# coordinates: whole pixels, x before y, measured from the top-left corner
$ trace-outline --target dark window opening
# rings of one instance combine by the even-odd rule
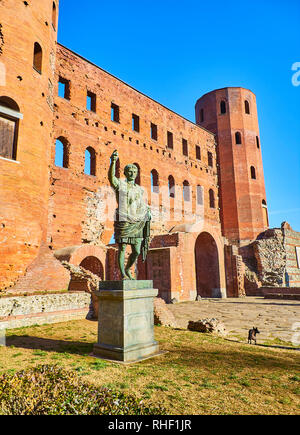
[[[236,132],[235,135],[235,140],[237,145],[241,145],[242,143],[242,137],[240,132]]]
[[[87,97],[86,106],[87,110],[94,112],[96,112],[96,95],[93,93],[89,91],[87,91]]]
[[[61,77],[59,78],[58,87],[58,96],[64,99],[70,100],[70,81]]]
[[[226,114],[226,103],[225,101],[221,101],[220,106],[221,115],[222,114]]]
[[[184,156],[188,156],[188,141],[186,139],[182,139],[182,148],[183,152],[182,150]]]
[[[96,155],[95,151],[92,147],[88,147],[86,150],[85,155],[85,174],[95,176],[96,174]]]
[[[171,174],[168,179],[169,195],[171,198],[175,198],[175,181],[173,176]]]
[[[189,202],[191,199],[190,185],[188,181],[185,180],[183,183],[183,198],[185,202]]]
[[[151,137],[152,139],[157,141],[158,139],[158,130],[157,125],[156,125],[152,123],[151,124]]]
[[[258,136],[256,136],[256,140],[257,148],[260,149],[260,141]]]
[[[209,191],[209,198],[210,208],[215,208],[215,194],[213,190],[211,188]]]
[[[140,120],[139,116],[138,116],[134,114],[132,114],[132,130],[136,132],[139,132],[140,130]]]
[[[34,50],[33,63],[33,67],[40,75],[42,72],[42,58],[43,56],[42,49],[39,43],[36,42],[34,45]]]
[[[213,154],[210,152],[208,152],[208,166],[213,167]]]
[[[251,177],[252,179],[256,179],[256,171],[255,167],[251,166]]]
[[[19,124],[19,120],[22,119],[19,108],[15,101],[7,97],[1,97],[0,100],[0,156],[12,160],[16,160],[17,156],[17,147]]]
[[[54,29],[55,30],[56,30],[57,14],[56,10],[56,6],[55,2],[53,2],[52,15],[52,25]]]
[[[167,132],[167,147],[173,149],[173,133],[169,132]]]
[[[248,101],[246,99],[245,102],[245,112],[246,114],[250,114],[250,105]]]
[[[119,123],[120,121],[120,111],[119,106],[113,103],[111,105],[111,120],[114,122]]]
[[[204,122],[204,109],[201,109],[200,112],[200,121],[201,123]]]
[[[197,160],[201,160],[201,150],[200,146],[196,145],[196,158]]]
[[[159,193],[159,177],[158,173],[155,169],[151,171],[151,191],[154,193]]]

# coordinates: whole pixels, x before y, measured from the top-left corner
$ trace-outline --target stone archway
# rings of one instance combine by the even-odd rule
[[[196,279],[197,296],[206,297],[221,297],[220,282],[220,277],[219,258],[217,245],[213,237],[208,232],[203,232],[198,237],[195,244],[195,257]]]
[[[88,256],[82,260],[79,266],[86,270],[91,272],[95,275],[96,275],[102,280],[104,280],[104,268],[100,260],[96,257],[92,256]]]

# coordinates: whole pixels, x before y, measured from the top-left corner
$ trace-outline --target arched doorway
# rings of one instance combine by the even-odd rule
[[[90,257],[86,257],[80,264],[80,267],[84,268],[84,269],[89,271],[96,275],[102,280],[104,280],[104,270],[103,266],[101,262],[98,258],[93,256],[88,256]]]
[[[197,238],[195,246],[195,261],[196,273],[197,295],[204,297],[220,297],[220,280],[219,259],[217,246],[213,237],[208,232],[203,232]]]

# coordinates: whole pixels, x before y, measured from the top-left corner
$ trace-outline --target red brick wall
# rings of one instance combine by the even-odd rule
[[[224,251],[223,239],[220,233],[220,229],[207,226],[203,226],[204,239],[195,232],[176,233],[154,237],[150,246],[150,253],[145,265],[139,259],[138,270],[138,279],[149,279],[154,281],[154,286],[158,288],[160,292],[160,296],[168,302],[175,298],[179,301],[195,300],[197,295],[213,297],[222,297],[226,296],[226,287]],[[197,280],[196,278],[197,270],[201,265],[196,262],[196,253],[202,255],[204,259],[207,248],[205,241],[207,237],[213,244],[215,249],[214,254],[216,262],[209,269],[209,274],[210,280],[206,289],[208,294],[204,294],[202,288],[197,288]]]
[[[27,269],[25,276],[21,277],[11,291],[15,293],[28,293],[38,291],[57,291],[68,290],[70,279],[70,273],[53,255],[52,251],[46,246],[42,244],[37,256]]]
[[[54,138],[65,137],[69,144],[69,169],[54,166],[55,154],[55,140],[52,141],[51,158],[51,178],[49,212],[48,243],[55,249],[81,244],[86,238],[90,227],[98,227],[102,242],[106,244],[110,241],[113,231],[113,222],[103,218],[104,210],[100,208],[97,213],[90,208],[100,187],[108,186],[108,172],[111,154],[116,148],[119,152],[122,178],[124,167],[129,163],[137,162],[141,168],[141,185],[147,189],[149,200],[151,196],[151,188],[150,174],[153,168],[159,172],[160,194],[153,194],[158,206],[162,206],[163,188],[167,189],[169,175],[173,175],[176,184],[181,186],[186,179],[193,188],[192,203],[192,211],[196,209],[196,188],[198,184],[204,187],[204,205],[205,220],[214,225],[219,225],[218,194],[218,184],[216,168],[216,153],[214,135],[176,114],[149,98],[62,46],[58,45],[57,58],[56,83],[60,76],[70,81],[70,101],[56,96]],[[182,222],[182,217],[176,218],[172,209],[170,219],[163,218],[160,223],[152,222],[155,234],[166,233],[175,225]],[[85,149],[92,146],[96,153],[96,176],[84,175]],[[96,113],[86,110],[86,99],[87,89],[96,95]],[[120,106],[120,123],[111,121],[111,102]],[[131,117],[133,113],[140,117],[140,133],[132,131]],[[182,193],[178,193],[171,205],[177,211],[182,210]],[[216,200],[216,209],[209,208],[209,189],[214,189]],[[150,138],[150,123],[158,125],[158,141]],[[167,130],[174,134],[174,150],[167,149]],[[182,138],[188,141],[189,157],[184,156],[182,150]],[[196,144],[201,147],[202,159],[196,160]],[[208,166],[208,150],[213,154],[213,168]],[[115,207],[114,202],[111,209]]]
[[[28,1],[27,7],[23,1],[2,0],[0,4],[1,28],[3,38],[2,51],[0,62],[5,65],[6,77],[6,83],[1,88],[1,95],[13,99],[18,105],[24,118],[20,122],[16,161],[0,159],[0,289],[12,286],[18,278],[22,276],[29,265],[37,255],[41,242],[46,239],[48,197],[49,193],[49,178],[50,146],[53,141],[52,132],[52,102],[53,98],[52,87],[54,83],[56,29],[52,28],[52,10],[53,0]],[[33,52],[35,41],[40,44],[43,50],[42,75],[33,68]]]

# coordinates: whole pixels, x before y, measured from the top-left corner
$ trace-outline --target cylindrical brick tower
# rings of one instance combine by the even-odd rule
[[[48,194],[49,194],[49,181],[50,147],[52,139],[53,119],[53,95],[58,14],[58,0],[1,0],[0,5],[1,22],[0,27],[0,259],[0,290],[12,286],[23,273],[36,256],[40,246],[46,239]]]
[[[218,145],[219,181],[220,189],[220,201],[222,228],[224,236],[234,243],[244,242],[254,240],[262,232],[268,228],[268,218],[265,187],[256,102],[256,96],[249,90],[238,87],[230,87],[213,91],[200,98],[196,104],[196,123],[216,134]]]

